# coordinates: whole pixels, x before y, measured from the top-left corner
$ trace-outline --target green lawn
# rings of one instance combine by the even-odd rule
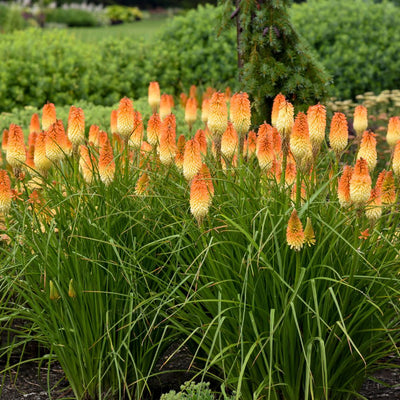
[[[79,28],[68,28],[68,31],[76,35],[78,39],[88,42],[97,42],[100,40],[111,37],[114,38],[119,38],[130,37],[134,40],[140,37],[148,38],[152,38],[155,33],[168,21],[168,17],[158,17],[154,18],[146,19],[132,23],[111,26]]]

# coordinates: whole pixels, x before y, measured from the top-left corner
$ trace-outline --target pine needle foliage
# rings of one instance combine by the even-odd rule
[[[311,53],[304,41],[297,32],[291,23],[288,11],[291,0],[220,0],[225,10],[225,19],[236,19],[238,54],[239,78],[241,82],[242,89],[251,95],[254,109],[253,122],[257,124],[261,123],[271,114],[273,98],[280,92],[296,106],[309,103],[315,103],[326,98],[328,92],[329,78],[322,66]],[[232,14],[229,13],[236,7]]]

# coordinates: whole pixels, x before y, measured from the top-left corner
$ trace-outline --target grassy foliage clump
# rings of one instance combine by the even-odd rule
[[[287,138],[267,123],[259,127],[257,143],[251,144],[251,133],[245,132],[246,148],[239,152],[233,128],[229,125],[220,142],[234,141],[234,153],[217,160],[218,149],[205,125],[197,119],[191,131],[185,124],[185,112],[180,105],[171,109],[177,117],[167,116],[161,126],[158,145],[150,146],[141,136],[150,116],[150,107],[139,101],[133,105],[142,112],[144,127],[139,122],[123,141],[124,124],[122,119],[111,127],[113,134],[99,133],[99,139],[86,137],[87,155],[80,149],[53,163],[47,176],[23,164],[11,167],[4,164],[12,178],[12,206],[4,212],[2,231],[3,289],[13,288],[23,306],[15,305],[14,314],[31,321],[34,331],[60,362],[76,395],[79,399],[116,397],[142,398],[152,390],[149,377],[161,372],[155,367],[165,348],[174,342],[189,346],[193,355],[192,370],[198,379],[213,380],[239,399],[351,399],[367,375],[381,366],[380,361],[396,349],[400,334],[398,301],[400,286],[398,277],[399,227],[398,178],[379,181],[380,171],[359,168],[363,161],[354,162],[360,138],[349,138],[347,128],[344,132],[346,156],[332,150],[324,139],[320,152],[295,161],[287,151]],[[302,147],[294,139],[308,140],[309,129],[300,113],[289,140],[293,154]],[[357,167],[352,185],[347,188],[342,177],[343,160]],[[11,195],[5,179],[0,185],[0,205],[8,204],[6,197]],[[196,138],[184,147],[174,136],[183,132],[189,141],[196,131]],[[380,188],[381,202],[370,196],[371,187]],[[120,106],[117,116],[138,119]],[[10,146],[4,158],[12,162]],[[203,128],[208,142],[199,140]],[[365,212],[373,208],[375,219]]]

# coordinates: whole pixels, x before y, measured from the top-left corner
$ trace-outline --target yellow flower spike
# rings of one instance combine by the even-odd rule
[[[198,173],[193,179],[190,186],[190,209],[192,214],[196,219],[200,225],[204,217],[208,214],[211,201],[211,197],[210,193],[209,186],[202,173]]]
[[[7,152],[6,159],[10,166],[15,169],[21,169],[23,164],[26,160],[26,150],[24,140],[24,135],[22,130],[20,126],[13,124],[11,124],[9,129],[7,145]]]
[[[46,133],[45,145],[46,151],[46,156],[52,163],[56,163],[61,160],[64,156],[61,146],[63,145],[59,141],[61,137],[60,133],[55,123],[50,126],[50,127]]]
[[[355,108],[354,113],[353,125],[355,132],[356,130],[357,137],[361,137],[368,127],[368,112],[366,107],[362,105],[359,105]]]
[[[296,161],[298,167],[305,171],[311,164],[312,158],[312,147],[311,143],[308,128],[307,117],[303,112],[299,112],[295,120],[293,127],[292,133],[290,137],[290,149]]]
[[[197,141],[193,139],[186,141],[184,152],[183,169],[183,174],[185,179],[189,181],[193,179],[196,174],[200,171],[202,164],[201,154],[200,151],[200,147]]]
[[[129,98],[125,97],[120,100],[117,117],[117,127],[118,133],[126,143],[128,141],[132,133],[133,133],[135,120],[134,109],[133,102]]]
[[[257,138],[256,154],[259,164],[260,168],[266,172],[272,168],[273,161],[275,157],[274,153],[273,144],[273,139],[272,128],[269,124],[263,123],[265,124],[260,125]]]
[[[193,125],[196,121],[197,117],[197,101],[194,97],[190,97],[187,102],[185,108],[185,121],[188,125],[190,132],[191,130]]]
[[[135,188],[135,194],[138,196],[145,196],[148,190],[149,182],[150,180],[148,174],[145,172],[143,172],[136,183]]]
[[[365,212],[366,216],[371,223],[373,223],[381,217],[382,213],[382,209],[381,192],[379,188],[375,187],[376,188],[372,189],[370,198],[366,207]]]
[[[350,198],[353,203],[358,206],[364,205],[370,197],[371,193],[371,187],[372,181],[368,170],[368,166],[367,161],[360,157],[356,162],[352,176],[350,180]]]
[[[279,115],[279,112],[280,104],[286,100],[285,96],[283,94],[279,93],[274,99],[273,104],[271,116],[271,123],[273,127],[276,127],[277,120]]]
[[[98,169],[101,181],[107,186],[111,184],[114,179],[115,169],[115,164],[111,144],[107,137],[106,138],[102,144],[100,148],[99,154],[99,158]]]
[[[337,193],[340,206],[344,208],[348,208],[351,204],[350,191],[350,182],[353,172],[353,168],[347,165],[343,167],[343,172],[339,180],[338,185],[338,193]]]
[[[305,242],[305,235],[303,229],[302,224],[298,216],[296,209],[293,209],[292,213],[289,219],[287,227],[286,236],[287,243],[291,249],[297,251],[301,250]]]
[[[221,140],[222,135],[226,131],[228,123],[228,112],[224,94],[219,92],[215,92],[210,101],[208,120],[208,127],[212,134],[214,140]]]
[[[161,119],[159,114],[155,113],[154,112],[149,119],[147,126],[147,140],[150,145],[154,147],[158,145],[159,141],[160,134],[161,128]]]
[[[357,155],[357,159],[364,158],[367,162],[369,171],[371,172],[375,169],[377,162],[377,149],[376,151],[377,140],[375,139],[376,135],[370,131],[365,131],[363,134],[359,150]]]
[[[396,143],[393,153],[392,164],[392,168],[395,175],[399,177],[400,175],[400,141],[399,139]]]
[[[392,148],[394,148],[398,140],[400,140],[400,118],[396,116],[395,117],[391,117],[389,120],[386,139],[388,144]]]
[[[57,300],[61,297],[57,289],[52,280],[50,280],[49,283],[49,296],[50,300]]]
[[[381,200],[383,205],[391,205],[395,203],[396,198],[395,183],[393,173],[392,171],[386,171],[386,172],[382,181],[381,190]]]
[[[48,103],[43,106],[42,113],[42,129],[43,131],[47,131],[50,127],[50,126],[56,122],[56,109],[54,104],[52,103]]]
[[[239,92],[241,93],[236,93],[232,96],[230,104],[230,119],[239,137],[243,137],[249,130],[251,122],[251,107],[249,99],[248,94],[244,92]]]
[[[239,144],[239,140],[238,135],[233,125],[229,120],[226,131],[223,134],[221,140],[221,152],[222,156],[228,159],[232,159],[235,154],[237,153]]]
[[[148,90],[148,102],[151,108],[153,113],[156,113],[160,104],[161,97],[159,83],[156,81],[152,81],[154,82],[150,82]]]
[[[0,170],[0,213],[6,215],[10,209],[12,201],[12,195],[11,184],[9,176],[6,170]]]
[[[304,233],[304,243],[310,247],[316,243],[315,235],[311,220],[308,216],[307,218],[306,227],[305,226]]]
[[[164,95],[161,95],[160,103],[160,107],[159,111],[161,120],[163,121],[166,116],[172,113],[172,105],[170,96],[166,94],[162,94]]]
[[[75,298],[77,297],[77,294],[74,287],[73,283],[73,279],[70,279],[69,286],[68,294],[70,296],[68,297]]]
[[[34,164],[37,171],[42,175],[46,176],[48,171],[51,167],[52,163],[46,156],[46,132],[40,132],[36,139],[34,153]]]
[[[288,101],[285,100],[280,103],[278,117],[276,121],[276,127],[281,136],[284,143],[288,143],[292,130],[294,123],[294,108],[292,104]]]
[[[161,125],[161,130],[159,146],[159,155],[161,163],[165,165],[169,165],[174,162],[177,151],[176,140],[176,120],[174,114],[170,114],[164,118]]]
[[[325,138],[326,122],[326,108],[320,104],[316,104],[318,105],[310,106],[307,112],[307,119],[309,130],[310,140],[312,145],[314,158],[319,151],[322,144]]]
[[[84,113],[82,109],[74,106],[71,106],[69,113],[67,129],[67,134],[68,138],[76,150],[81,144],[83,144],[85,140],[85,118]]]
[[[346,118],[343,113],[336,112],[333,117],[331,123],[329,137],[330,145],[338,157],[340,154],[346,147],[348,143],[348,126]]]

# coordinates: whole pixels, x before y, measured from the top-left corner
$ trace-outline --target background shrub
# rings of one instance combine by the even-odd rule
[[[6,6],[0,3],[0,33],[4,33],[11,32],[25,28],[27,24],[21,14],[21,8],[14,6]]]
[[[400,18],[400,9],[390,2],[375,4],[371,1],[359,0],[350,1],[342,0],[333,1],[325,0],[310,0],[301,4],[293,5],[292,12],[293,22],[297,29],[313,47],[320,57],[322,62],[335,81],[332,94],[341,98],[348,98],[367,91],[373,91],[377,93],[385,89],[394,89],[400,87],[400,77],[398,73],[400,66],[400,61],[397,55],[400,50],[400,33],[397,22]]]
[[[143,18],[143,14],[138,7],[126,7],[117,5],[113,5],[106,8],[106,14],[111,21],[112,22],[132,22],[137,20],[141,20]]]
[[[71,27],[98,26],[99,22],[94,12],[78,9],[71,8],[69,9],[56,8],[54,9],[47,9],[45,12],[46,19],[46,23],[57,23],[64,24]]]

